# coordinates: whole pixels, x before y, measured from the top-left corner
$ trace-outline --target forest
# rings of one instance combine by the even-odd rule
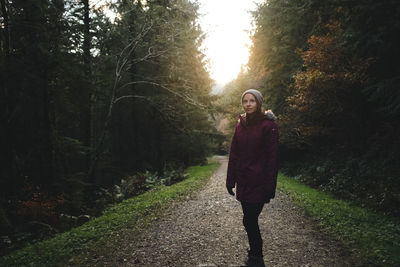
[[[249,62],[220,95],[211,95],[212,81],[207,67],[208,61],[201,49],[204,33],[198,23],[200,6],[196,1],[180,0],[115,1],[110,4],[98,5],[88,0],[0,0],[0,91],[1,111],[0,228],[2,239],[1,256],[28,241],[36,240],[70,228],[101,214],[108,205],[142,193],[157,184],[172,184],[185,178],[184,170],[189,166],[203,164],[208,156],[217,153],[227,153],[237,116],[241,112],[240,95],[246,88],[256,88],[264,94],[265,108],[274,110],[280,131],[280,171],[314,187],[352,201],[364,207],[396,217],[400,216],[400,91],[400,40],[400,6],[397,0],[267,0],[252,11],[254,28],[252,32]],[[221,118],[227,118],[230,122],[226,132],[217,131]],[[111,9],[116,15],[114,20],[107,15]]]
[[[353,201],[365,207],[398,217],[400,213],[400,123],[400,74],[399,59],[400,6],[397,1],[345,0],[316,1],[311,0],[267,0],[253,12],[254,28],[252,35],[253,45],[250,50],[251,54],[248,64],[233,82],[227,85],[219,103],[229,109],[241,112],[237,100],[244,88],[259,88],[267,100],[266,109],[271,109],[278,115],[280,131],[280,171],[316,188],[330,192],[339,197]],[[231,117],[231,127],[237,118]]]
[[[210,94],[212,82],[206,69],[206,59],[200,50],[203,34],[197,23],[197,4],[185,0],[133,1],[116,1],[113,5],[96,6],[87,0],[80,1],[72,0],[1,0],[1,127],[1,197],[0,214],[1,236],[9,236],[8,243],[40,238],[41,232],[47,235],[55,230],[66,230],[90,216],[98,216],[108,204],[142,193],[158,182],[168,184],[184,178],[183,169],[190,165],[202,164],[213,149],[213,142],[224,137],[216,131],[210,118],[213,113]],[[105,14],[110,9],[119,16],[113,21]]]

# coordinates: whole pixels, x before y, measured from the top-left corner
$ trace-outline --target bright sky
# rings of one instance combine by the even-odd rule
[[[202,16],[199,21],[202,29],[208,34],[203,44],[204,48],[204,52],[210,60],[210,69],[211,77],[215,80],[217,84],[223,85],[232,80],[237,76],[243,64],[247,64],[249,55],[248,49],[251,44],[248,31],[251,29],[251,14],[247,11],[256,9],[256,3],[265,2],[262,0],[198,0],[200,7],[199,11]]]

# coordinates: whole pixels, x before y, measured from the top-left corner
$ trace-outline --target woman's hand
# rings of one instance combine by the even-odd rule
[[[269,203],[271,199],[273,199],[275,196],[275,192],[273,191],[274,192],[269,192],[267,191],[265,195],[265,203]]]
[[[227,186],[226,185],[227,190],[230,195],[234,196],[236,194],[233,192],[233,188],[235,187]]]

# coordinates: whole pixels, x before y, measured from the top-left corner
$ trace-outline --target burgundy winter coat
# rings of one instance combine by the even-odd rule
[[[263,119],[248,125],[243,117],[239,115],[239,121],[236,127],[231,146],[229,158],[226,186],[233,187],[236,185],[236,196],[237,200],[250,203],[262,203],[269,202],[269,199],[274,197],[276,188],[277,176],[278,139],[279,137],[277,125],[273,120],[274,116],[272,112],[268,111],[271,113],[266,113]]]

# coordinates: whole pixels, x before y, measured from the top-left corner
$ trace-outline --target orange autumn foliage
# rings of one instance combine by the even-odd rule
[[[296,73],[294,77],[294,92],[287,99],[290,109],[290,116],[287,116],[284,124],[293,129],[296,128],[297,139],[336,135],[339,127],[337,121],[353,111],[353,107],[354,99],[356,99],[359,86],[366,79],[365,71],[369,65],[369,61],[365,60],[361,62],[351,62],[349,54],[347,55],[345,49],[339,46],[338,36],[340,36],[341,31],[339,23],[333,23],[326,26],[330,30],[327,34],[320,36],[312,36],[308,41],[309,49],[305,51],[298,49],[295,51],[300,54],[304,62],[303,65],[304,69]],[[304,140],[298,144],[303,144],[308,143]]]
[[[17,214],[21,216],[30,218],[30,219],[43,221],[55,223],[57,220],[57,209],[60,205],[64,204],[65,200],[64,196],[62,193],[55,196],[50,195],[47,193],[41,190],[40,186],[32,186],[26,178],[23,190],[27,193],[31,193],[32,197],[28,200],[24,201],[19,201],[17,207]]]

